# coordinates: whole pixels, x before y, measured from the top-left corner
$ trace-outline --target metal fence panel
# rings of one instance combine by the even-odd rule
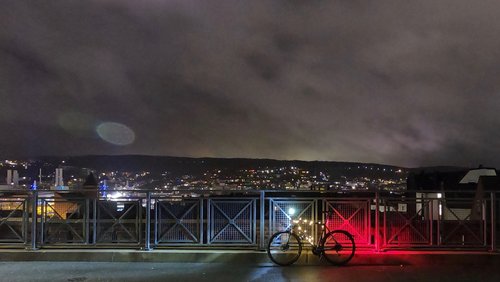
[[[440,217],[439,228],[440,232],[439,237],[439,244],[443,246],[472,247],[486,247],[486,213],[485,215],[486,204],[486,200],[474,200],[440,199],[439,202],[441,212]]]
[[[203,199],[184,199],[175,201],[166,199],[161,200],[157,199],[155,206],[156,215],[155,216],[156,229],[155,236],[155,244],[159,245],[180,243],[184,244],[188,243],[195,244],[202,244],[202,232],[203,220],[201,217],[203,205]]]
[[[432,225],[433,207],[432,209],[433,200],[421,198],[417,199],[406,199],[384,199],[382,202],[384,210],[384,242],[384,247],[405,246],[409,247],[414,246],[428,246],[432,244]]]
[[[323,221],[330,231],[339,229],[348,231],[354,238],[357,246],[369,246],[371,242],[370,205],[370,199],[365,199],[357,200],[323,199],[323,210],[331,212],[330,218],[323,214]]]
[[[0,198],[0,242],[5,243],[25,243],[27,240],[27,229],[28,215],[26,211],[27,205],[27,199],[20,199]]]
[[[66,243],[64,244],[75,243],[83,244],[87,243],[86,230],[87,227],[85,214],[86,208],[86,199],[80,199],[48,198],[40,199],[41,217],[41,240],[42,245],[49,244],[53,244]]]
[[[232,199],[223,198],[225,199],[208,199],[208,217],[207,244],[223,244],[232,243],[247,244],[251,245],[256,244],[256,198]]]
[[[101,200],[97,201],[97,210],[95,239],[95,243],[134,243],[138,244],[141,242],[142,232],[142,208],[140,199],[127,200],[117,199],[112,201],[105,201]]]
[[[269,213],[270,217],[269,222],[269,236],[276,232],[284,230],[290,227],[293,219],[306,219],[315,222],[317,221],[317,199],[295,199],[293,200],[281,198],[271,198],[269,207],[270,209]],[[316,225],[308,225],[303,227],[308,234],[316,235]]]

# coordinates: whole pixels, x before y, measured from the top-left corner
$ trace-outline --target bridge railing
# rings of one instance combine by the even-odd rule
[[[294,218],[302,218],[315,222],[324,221],[328,230],[343,229],[353,234],[358,247],[377,251],[389,249],[468,250],[484,250],[497,251],[500,244],[499,227],[499,194],[495,192],[485,192],[480,195],[474,192],[454,191],[405,191],[400,193],[356,191],[265,191],[179,190],[173,191],[113,190],[34,191],[17,189],[0,192],[0,246],[5,247],[38,249],[59,247],[70,248],[138,248],[145,249],[179,247],[199,247],[203,248],[224,247],[264,249],[268,239],[274,232],[288,228]],[[317,237],[321,228],[316,223],[305,227],[308,233]]]

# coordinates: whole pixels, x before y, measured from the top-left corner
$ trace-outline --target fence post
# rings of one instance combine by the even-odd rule
[[[487,203],[485,199],[481,200],[481,205],[482,209],[481,211],[482,215],[483,229],[483,246],[486,247],[487,247],[487,235],[488,237],[487,230],[488,226],[487,225]]]
[[[24,243],[25,249],[29,249],[30,247],[29,245],[28,247],[29,237],[28,239],[29,225],[29,218],[30,220],[29,211],[30,207],[29,202],[29,193],[25,200],[24,198],[23,209],[23,226],[22,224]]]
[[[433,212],[434,214],[434,205],[433,200],[428,200],[428,208],[427,210],[429,215],[430,227],[429,238],[430,246],[432,247],[434,242],[433,238],[434,238],[433,234],[434,229],[433,224],[434,226]]]
[[[260,191],[260,196],[259,203],[260,211],[259,228],[259,232],[260,238],[259,243],[260,250],[264,250],[265,248],[265,241],[264,243],[265,237],[265,191]]]
[[[199,222],[200,236],[199,240],[199,244],[203,246],[205,233],[204,230],[205,223],[204,218],[204,196],[203,194],[200,198],[200,205]],[[207,219],[207,223],[208,221],[210,219]]]
[[[442,205],[441,198],[437,198],[438,209],[437,222],[436,226],[437,244],[439,247],[441,244],[441,229],[442,211]]]
[[[89,219],[90,215],[90,199],[86,197],[85,202],[84,220],[85,236],[85,244],[89,244],[90,242],[90,223]]]
[[[38,191],[33,191],[32,210],[32,219],[31,238],[31,249],[36,251],[37,247],[37,215],[38,195]]]
[[[375,195],[376,204],[375,207],[375,250],[377,252],[381,251],[380,250],[380,231],[379,212],[379,192],[377,191]]]
[[[154,211],[154,239],[153,243],[156,247],[158,244],[158,223],[158,211],[160,207],[158,201],[159,203],[158,198],[155,200]]]
[[[209,246],[211,244],[212,228],[211,209],[212,208],[211,199],[209,198],[208,197],[206,201],[207,205],[207,220],[206,224],[207,228],[206,227],[207,233],[206,238],[207,238],[206,242]]]
[[[273,210],[274,203],[272,199],[269,199],[268,212],[268,227],[269,233],[272,234],[274,231],[272,227],[273,226],[271,226],[275,219],[274,218],[274,214],[272,208]]]
[[[491,198],[490,196],[491,204],[491,228],[491,247],[490,251],[495,252],[496,250],[496,196],[495,192],[491,192]]]
[[[145,244],[145,249],[146,251],[150,251],[151,249],[150,241],[151,233],[151,211],[150,213],[151,207],[151,193],[149,190],[146,195],[147,195],[146,200],[146,215]]]
[[[93,198],[93,203],[92,210],[93,208],[92,217],[92,244],[95,245],[97,244],[97,217],[98,219],[97,212],[98,208],[97,205],[99,204],[99,200],[100,199],[96,198],[94,200]]]

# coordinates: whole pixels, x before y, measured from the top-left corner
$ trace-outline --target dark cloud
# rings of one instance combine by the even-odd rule
[[[13,156],[60,154],[158,154],[165,155],[359,161],[406,165],[500,165],[499,148],[500,67],[500,22],[496,12],[500,6],[496,1],[422,1],[407,3],[396,1],[174,1],[11,1],[3,3],[0,12],[0,130],[10,137],[0,139],[0,155]],[[125,146],[115,146],[97,137],[96,128],[105,121],[124,125],[135,132],[135,142]]]

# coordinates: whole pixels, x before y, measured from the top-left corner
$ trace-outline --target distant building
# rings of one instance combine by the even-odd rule
[[[0,190],[7,190],[12,189],[18,186],[19,186],[19,175],[17,170],[9,170],[11,169],[7,170],[7,173],[4,184],[0,182]]]
[[[425,198],[442,199],[433,201],[433,217],[441,216],[445,220],[463,220],[467,219],[472,220],[479,219],[483,214],[483,203],[486,191],[500,191],[500,179],[495,168],[485,168],[481,166],[475,169],[441,172],[436,171],[430,172],[423,171],[410,174],[407,181],[408,191],[416,191],[415,198]],[[463,201],[445,201],[446,198],[451,199],[457,198],[464,199]],[[446,205],[444,208],[441,203]]]
[[[487,176],[497,176],[496,170],[493,168],[485,168],[479,167],[481,168],[469,170],[465,176],[460,180],[459,184],[468,184],[472,183],[477,184],[479,181],[480,177]]]

